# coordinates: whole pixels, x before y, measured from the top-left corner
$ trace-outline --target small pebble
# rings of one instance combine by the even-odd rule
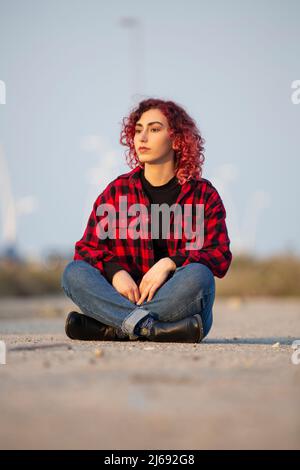
[[[274,348],[278,348],[280,345],[280,343],[278,342],[275,343],[271,346]]]
[[[94,353],[95,357],[100,358],[98,357],[102,357],[104,353],[102,349],[96,348],[98,349],[95,349]]]

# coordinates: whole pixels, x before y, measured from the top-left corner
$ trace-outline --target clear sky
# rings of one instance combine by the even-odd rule
[[[17,244],[20,250],[29,255],[40,254],[48,250],[70,250],[83,233],[93,202],[111,180],[130,170],[125,161],[125,148],[119,144],[121,120],[138,101],[151,96],[173,100],[182,105],[196,121],[206,141],[203,176],[211,181],[219,191],[227,211],[227,223],[233,251],[250,250],[259,255],[273,254],[285,250],[300,254],[299,202],[300,198],[300,105],[292,102],[292,83],[300,78],[300,2],[296,0],[235,0],[204,1],[194,0],[108,1],[96,0],[0,0],[0,80],[6,85],[6,104],[0,104],[0,143],[6,162],[2,157],[0,247],[4,245],[4,213],[12,206],[15,212]],[[123,21],[127,17],[136,18],[134,24]]]

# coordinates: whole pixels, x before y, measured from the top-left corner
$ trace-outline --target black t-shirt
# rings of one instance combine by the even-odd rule
[[[144,190],[149,199],[151,204],[161,204],[166,203],[170,206],[175,203],[180,192],[180,186],[175,176],[166,183],[162,185],[158,186],[154,186],[146,179],[144,175],[144,170],[141,173],[141,182]],[[155,258],[155,262],[164,257],[168,257],[168,253],[166,239],[162,239],[162,215],[160,211],[159,216],[159,239],[153,238],[153,243]]]

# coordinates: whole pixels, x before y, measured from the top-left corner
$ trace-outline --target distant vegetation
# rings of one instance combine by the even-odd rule
[[[250,256],[234,256],[232,264],[226,276],[222,279],[216,278],[217,296],[240,296],[244,297],[255,296],[300,296],[300,258],[287,254],[261,259]],[[0,297],[13,296],[27,296],[57,294],[63,294],[61,287],[61,275],[66,264],[71,260],[60,257],[51,257],[43,264],[0,260]]]
[[[69,260],[67,260],[57,257],[59,258],[50,258],[43,264],[32,262],[22,262],[10,260],[0,260],[0,297],[11,296],[26,296],[43,295],[63,293],[60,282],[61,274],[65,266]]]
[[[217,294],[223,296],[296,296],[300,296],[300,259],[289,254],[270,257],[263,259],[258,259],[252,256],[235,256],[227,274],[223,279],[216,279]]]

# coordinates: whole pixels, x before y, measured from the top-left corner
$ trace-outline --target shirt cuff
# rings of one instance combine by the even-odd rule
[[[111,284],[114,274],[121,270],[124,270],[124,267],[120,266],[117,262],[113,261],[109,261],[105,263],[104,262],[103,267],[107,279]]]
[[[176,267],[178,267],[182,266],[182,265],[186,259],[186,256],[180,255],[177,255],[173,256],[169,256],[169,258],[173,260],[176,265]]]

